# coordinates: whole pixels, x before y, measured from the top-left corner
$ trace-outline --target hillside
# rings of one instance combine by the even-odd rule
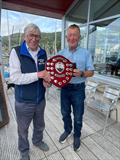
[[[51,33],[42,33],[41,36],[40,46],[45,49],[48,54],[54,54],[55,48],[55,32]],[[4,36],[3,38],[2,36],[2,49],[3,53],[2,58],[3,60],[3,64],[8,64],[9,54],[9,43],[8,36]],[[10,35],[10,44],[12,49],[15,46],[19,45],[21,43],[23,34],[17,33]],[[61,48],[61,32],[56,32],[56,46],[58,52]]]
[[[55,35],[54,31],[53,33],[42,33],[41,37],[40,46],[48,50],[51,49],[55,48],[54,47]],[[11,48],[15,46],[16,46],[21,43],[22,39],[22,33],[20,36],[20,33],[16,33],[12,35],[10,35],[11,43]],[[61,32],[56,32],[56,37],[57,41],[56,39],[56,45],[58,51],[61,47]],[[7,50],[8,48],[9,43],[8,42],[8,36],[4,36],[3,38],[2,36],[2,45],[3,49]]]

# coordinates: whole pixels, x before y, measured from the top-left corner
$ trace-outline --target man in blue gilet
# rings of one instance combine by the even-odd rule
[[[40,47],[39,44],[41,36],[41,33],[39,27],[34,24],[30,24],[25,27],[24,32],[24,40],[21,45],[14,48],[12,50],[10,54],[9,64],[10,68],[10,76],[11,82],[15,84],[15,107],[18,129],[18,148],[20,152],[21,158],[20,160],[30,160],[29,151],[28,131],[31,121],[33,121],[33,132],[32,141],[34,145],[44,151],[48,151],[49,149],[48,145],[43,141],[43,132],[45,127],[44,116],[44,111],[46,102],[45,101],[45,88],[43,84],[43,81],[48,82],[50,81],[50,77],[48,73],[45,69],[45,63],[47,59],[47,56],[45,50]]]

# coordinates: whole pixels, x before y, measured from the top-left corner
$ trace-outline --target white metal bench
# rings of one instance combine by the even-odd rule
[[[85,87],[86,97],[86,101],[89,101],[90,98],[94,97],[98,84],[98,83],[94,81],[89,81],[89,79],[86,83],[86,89]]]
[[[116,105],[118,101],[118,99],[120,95],[120,89],[116,88],[112,88],[111,86],[107,86],[106,84],[105,89],[103,94],[100,98],[98,95],[97,99],[94,93],[94,97],[90,98],[92,97],[89,97],[89,101],[87,101],[87,105],[91,107],[101,111],[105,113],[106,113],[106,117],[104,126],[103,131],[103,135],[105,132],[105,131],[107,124],[108,119],[110,115],[111,111],[116,110],[116,120],[118,120],[117,111],[117,105]]]

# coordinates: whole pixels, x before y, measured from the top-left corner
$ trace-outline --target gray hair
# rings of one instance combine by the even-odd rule
[[[28,33],[28,31],[30,31],[32,29],[37,30],[41,36],[41,32],[38,26],[32,23],[28,24],[24,29],[24,34]]]

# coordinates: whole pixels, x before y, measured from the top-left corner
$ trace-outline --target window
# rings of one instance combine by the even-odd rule
[[[89,30],[89,49],[92,54],[94,58],[94,63],[97,64],[103,63],[107,64],[116,63],[117,59],[120,58],[120,18],[116,19],[112,19],[108,21],[101,21],[101,22],[90,25]]]

